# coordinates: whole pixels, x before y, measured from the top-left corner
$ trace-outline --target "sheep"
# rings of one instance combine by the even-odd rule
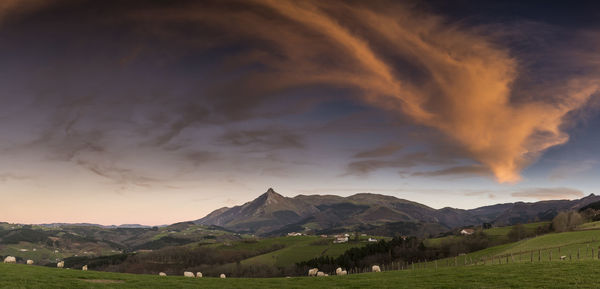
[[[195,277],[194,273],[192,272],[186,271],[182,274],[186,277],[191,277],[191,278]]]
[[[10,263],[15,264],[16,262],[16,258],[12,256],[8,256],[4,259],[3,263]]]
[[[342,270],[341,266],[340,268],[339,266],[336,270],[336,275],[340,275],[339,274]]]
[[[373,265],[372,268],[372,272],[381,272],[381,270],[379,266],[377,265]]]
[[[566,260],[567,256],[564,255],[560,257],[560,260]]]
[[[61,261],[57,263],[57,268],[64,268],[64,261]]]
[[[82,268],[82,271],[87,271],[88,270],[88,266],[86,265],[85,264]]]
[[[347,275],[347,271],[345,270],[343,270],[338,273],[336,274],[339,275]]]
[[[316,276],[320,277],[325,276],[325,273],[321,271],[318,271]]]
[[[159,274],[157,275],[162,276],[167,276],[167,274],[163,272],[159,272]]]
[[[222,273],[221,275],[220,273],[220,278],[225,279],[226,277],[226,275]]]
[[[196,278],[202,278],[203,276],[201,272],[197,272],[196,274]]]
[[[26,261],[26,264],[29,265],[33,265],[34,263],[34,261],[29,259],[29,260]]]
[[[308,276],[316,276],[318,271],[318,268],[311,268],[313,269],[309,269],[308,274]]]

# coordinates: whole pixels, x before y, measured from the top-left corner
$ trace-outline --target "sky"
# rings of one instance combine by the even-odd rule
[[[243,204],[272,188],[282,195],[379,193],[419,202],[434,208],[451,207],[468,209],[495,203],[579,198],[597,192],[600,156],[600,3],[584,0],[575,5],[566,1],[318,1],[254,0],[232,1],[2,0],[0,10],[0,221],[26,223],[77,222],[157,225],[198,219],[218,208]]]

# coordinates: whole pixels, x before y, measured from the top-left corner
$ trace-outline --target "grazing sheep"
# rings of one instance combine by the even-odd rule
[[[336,275],[340,275],[339,274],[342,270],[341,266],[340,268],[339,266],[336,270]]]
[[[32,260],[27,260],[26,263],[28,265],[33,265],[34,263],[34,261]]]
[[[320,277],[325,276],[325,273],[321,271],[318,271],[316,276]]]
[[[313,269],[309,269],[308,274],[308,276],[316,276],[318,271],[318,268],[311,268]]]
[[[162,276],[167,276],[167,274],[163,272],[159,272],[159,274],[157,275]]]
[[[560,257],[560,260],[566,260],[567,256],[564,256],[564,255]]]
[[[61,261],[57,263],[57,268],[64,268],[64,261]]]
[[[201,272],[197,272],[196,275],[197,278],[202,278],[203,276]]]
[[[8,256],[4,259],[3,263],[12,263],[12,264],[16,263],[16,258],[12,256]]]
[[[186,277],[191,277],[191,278],[195,277],[194,273],[193,272],[185,271],[183,275]]]
[[[88,266],[86,265],[85,264],[82,268],[82,271],[87,271],[88,270]]]
[[[225,274],[220,274],[220,278],[224,278],[222,279],[226,278],[226,275]]]
[[[345,270],[343,270],[338,273],[336,274],[339,275],[347,275],[347,271]]]
[[[381,272],[381,270],[379,266],[377,265],[373,265],[372,268],[372,272]]]

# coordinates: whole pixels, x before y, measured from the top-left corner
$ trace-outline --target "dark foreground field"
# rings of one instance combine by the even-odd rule
[[[230,278],[226,279],[210,278],[194,279],[177,276],[160,277],[154,276],[58,269],[34,266],[6,264],[0,264],[0,288],[16,289],[21,288],[245,288],[358,288],[599,288],[600,261],[596,261],[527,263],[517,264],[456,267],[458,268],[423,269],[412,271],[401,271],[361,274],[348,276],[280,278],[257,279],[241,278]]]

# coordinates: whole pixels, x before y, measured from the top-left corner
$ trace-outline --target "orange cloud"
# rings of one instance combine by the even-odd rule
[[[241,91],[258,90],[262,93],[270,93],[293,87],[317,84],[324,84],[358,89],[360,98],[370,104],[392,112],[407,115],[417,124],[434,128],[444,133],[449,140],[461,146],[470,157],[489,169],[499,182],[515,182],[520,180],[520,171],[547,149],[567,142],[569,137],[565,130],[567,116],[583,107],[600,88],[597,77],[566,78],[560,83],[554,83],[552,89],[543,88],[547,95],[517,99],[514,84],[521,75],[521,61],[480,30],[447,23],[443,18],[397,5],[367,7],[360,3],[348,3],[333,1],[296,1],[257,0],[243,3],[241,10],[229,6],[209,5],[200,9],[188,9],[171,13],[161,13],[158,18],[181,21],[198,21],[227,31],[219,41],[242,41],[255,49],[229,59],[229,66],[261,64],[263,69],[250,75],[237,89]]]

